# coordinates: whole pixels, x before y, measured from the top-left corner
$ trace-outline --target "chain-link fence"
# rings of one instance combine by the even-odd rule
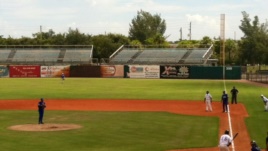
[[[241,71],[244,71],[242,75],[242,79],[245,79],[250,81],[264,83],[268,83],[268,66],[266,65],[257,65],[253,66],[247,66],[243,68],[245,69]]]

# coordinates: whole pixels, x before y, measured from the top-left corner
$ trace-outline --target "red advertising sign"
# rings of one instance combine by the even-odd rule
[[[17,77],[20,78],[35,77],[40,77],[40,66],[35,66],[29,65],[31,66],[21,65],[16,66],[11,65],[10,67],[9,65],[10,77],[17,78]]]

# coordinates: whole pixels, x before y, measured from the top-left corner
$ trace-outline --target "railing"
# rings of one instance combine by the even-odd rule
[[[248,73],[246,74],[245,75],[245,79],[250,81],[264,83],[268,83],[268,74],[262,74],[254,73],[256,74]]]
[[[93,50],[93,45],[0,45],[0,49],[45,49],[50,48],[57,49],[66,48],[64,49],[73,48],[77,48],[81,49],[82,48],[89,49]]]

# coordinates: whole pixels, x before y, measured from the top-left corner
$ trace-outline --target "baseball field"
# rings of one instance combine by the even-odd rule
[[[230,90],[234,85],[239,90],[238,99],[239,104],[230,104],[230,111],[231,124],[233,133],[238,132],[239,134],[234,143],[234,150],[238,151],[249,150],[249,140],[254,139],[262,149],[265,147],[265,141],[268,124],[267,116],[268,112],[264,112],[263,102],[261,101],[260,94],[268,95],[268,88],[264,85],[259,85],[241,80],[234,81],[210,80],[181,80],[125,79],[83,78],[68,78],[63,82],[57,78],[1,78],[0,97],[0,133],[1,149],[7,151],[23,151],[28,150],[43,151],[47,150],[54,151],[173,151],[185,150],[190,151],[216,151],[219,137],[225,129],[229,129],[228,113],[222,113],[220,100],[223,90],[226,89],[229,95]],[[47,129],[51,131],[25,131],[11,130],[10,126],[27,125],[42,126],[53,125]],[[38,116],[37,109],[37,104],[40,98],[44,98],[47,105],[44,118],[45,125],[37,125]],[[206,112],[203,98],[208,89],[213,97],[213,112]],[[73,124],[81,126],[80,128],[71,130],[56,130],[58,124]]]

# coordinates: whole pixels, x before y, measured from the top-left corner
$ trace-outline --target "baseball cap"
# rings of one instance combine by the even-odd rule
[[[257,141],[253,140],[252,139],[251,144],[256,144],[256,142]]]

